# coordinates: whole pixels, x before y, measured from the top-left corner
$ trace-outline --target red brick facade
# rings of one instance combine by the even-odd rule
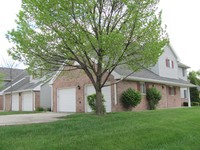
[[[85,89],[85,85],[91,84],[91,82],[84,72],[81,70],[74,70],[72,71],[63,71],[56,79],[53,84],[53,111],[57,113],[57,90],[60,89],[68,88],[72,87],[76,87],[76,112],[85,112]],[[158,108],[166,108],[181,107],[182,105],[182,101],[180,97],[180,87],[176,87],[176,94],[174,95],[170,95],[169,92],[169,87],[165,85],[149,83],[145,83],[150,87],[154,86],[155,87],[162,93],[162,98],[158,104]],[[122,81],[116,84],[116,94],[115,92],[114,85],[111,86],[111,108],[112,112],[119,111],[123,111],[124,109],[120,101],[120,99],[122,92],[129,88],[133,88],[133,89],[137,90],[137,84],[140,82],[136,81]],[[145,95],[142,95],[142,99],[139,105],[132,109],[135,110],[144,110],[149,109],[148,102]],[[113,76],[111,76],[108,80],[109,83],[114,83],[115,81]],[[115,94],[117,97],[116,101],[115,99]]]
[[[10,94],[6,94],[5,97],[5,111],[12,111],[11,108],[12,110],[11,102],[11,98]],[[35,91],[33,92],[34,96],[33,96],[35,99],[35,104],[34,102],[33,107],[35,106],[35,108],[32,108],[34,109],[33,110],[37,108],[40,107],[40,92],[39,91]],[[22,111],[22,94],[24,93],[19,93],[19,111]]]
[[[53,87],[53,111],[56,112],[57,112],[57,91],[58,89],[62,89],[72,87],[76,87],[76,112],[85,112],[85,97],[84,93],[85,93],[84,89],[86,85],[91,84],[92,84],[90,80],[82,70],[75,70],[71,71],[63,71],[57,78],[54,82]],[[111,100],[112,104],[110,105],[113,105],[114,99],[114,87],[112,84],[111,89]],[[114,81],[114,77],[110,76],[108,80],[109,83],[113,83]],[[80,86],[80,90],[79,88]]]
[[[3,110],[3,95],[0,95],[0,110]]]

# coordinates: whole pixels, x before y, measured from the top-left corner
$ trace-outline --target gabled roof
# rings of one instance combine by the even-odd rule
[[[32,82],[31,83],[30,78],[31,77],[27,76],[25,77],[17,83],[12,86],[12,92],[13,92],[28,91],[33,90],[38,86],[42,84],[44,82],[40,80],[35,81],[37,82]],[[11,92],[11,87],[10,87],[5,91],[4,92],[4,93],[8,93]]]
[[[161,77],[148,69],[144,69],[131,74],[132,70],[131,72],[131,70],[126,67],[118,66],[115,70],[115,72],[121,76],[122,78],[125,77],[130,74],[131,75],[126,78],[126,80],[131,80],[140,81],[156,83],[164,84],[169,85],[175,86],[188,87],[196,87],[193,85],[188,81],[187,81],[180,79],[175,79],[163,77]]]
[[[38,88],[35,88],[41,85],[43,83],[41,79],[37,80],[31,80],[30,76],[26,70],[20,69],[12,69],[12,88],[12,92],[21,91],[27,91],[34,90],[38,90]],[[10,71],[11,69],[9,68],[0,68],[0,73],[4,75],[4,79],[5,83],[2,90],[0,91],[1,95],[2,93],[6,93],[11,92],[11,84]]]
[[[15,79],[16,78],[23,73],[25,73],[25,71],[27,75],[27,72],[25,70],[21,69],[12,68],[12,69],[11,68],[1,67],[0,68],[0,74],[3,74],[4,79],[7,80],[11,80],[10,73],[11,70],[12,70],[12,79]]]
[[[187,68],[185,69],[189,68],[190,68],[190,67],[184,64],[179,62],[178,65],[178,66],[182,68]]]
[[[174,55],[177,59],[178,62],[180,62],[180,59],[176,52],[171,44],[167,44],[169,45],[165,45],[169,47]]]

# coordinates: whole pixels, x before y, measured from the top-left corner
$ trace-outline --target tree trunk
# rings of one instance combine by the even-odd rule
[[[103,115],[104,113],[103,102],[103,100],[102,97],[103,99],[102,92],[101,88],[96,88],[96,114],[99,115]]]

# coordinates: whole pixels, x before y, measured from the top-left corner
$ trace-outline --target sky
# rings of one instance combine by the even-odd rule
[[[200,39],[200,10],[199,8],[200,4],[200,0],[160,0],[159,8],[163,10],[162,16],[163,22],[167,27],[167,31],[169,35],[171,45],[174,49],[179,57],[181,62],[191,67],[191,69],[196,71],[200,69],[200,45],[199,47]],[[19,12],[21,4],[21,0],[1,0],[0,3],[0,65],[6,60],[12,60],[7,54],[7,49],[11,47],[11,45],[5,37],[6,32],[16,27],[15,20],[17,18],[16,15]],[[19,65],[18,67],[23,68],[23,65]]]

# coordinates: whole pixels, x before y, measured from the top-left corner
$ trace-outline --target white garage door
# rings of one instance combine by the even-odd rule
[[[23,93],[22,102],[22,111],[33,111],[33,100],[32,93],[30,92],[25,92]]]
[[[103,87],[102,92],[103,95],[105,100],[106,112],[111,112],[111,87],[109,86],[105,87]],[[95,93],[95,90],[93,86],[89,85],[87,85],[86,87],[85,85],[86,96],[85,94],[85,99],[86,103],[85,101],[86,106],[84,107],[86,107],[85,110],[87,112],[91,112],[91,109],[89,105],[88,104],[87,100],[87,96]]]
[[[66,89],[59,89],[57,95],[58,93],[57,104],[57,111],[60,112],[76,112],[76,88],[68,88]]]
[[[18,93],[16,94],[12,94],[12,111],[19,111],[19,94]]]

